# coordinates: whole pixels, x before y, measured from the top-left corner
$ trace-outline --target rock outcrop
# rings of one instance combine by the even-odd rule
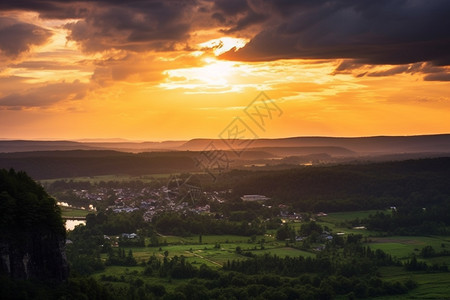
[[[0,274],[19,279],[33,279],[63,281],[68,278],[68,266],[64,251],[65,243],[65,230],[59,209],[54,200],[42,188],[23,172],[0,170]]]

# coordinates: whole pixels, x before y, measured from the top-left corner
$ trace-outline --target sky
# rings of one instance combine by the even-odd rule
[[[238,137],[245,137],[244,131],[257,137],[405,135],[450,133],[450,1],[446,0],[182,0],[106,0],[64,1],[17,0],[0,2],[0,139],[100,139],[121,138],[133,140],[183,140],[200,137],[207,138],[222,137],[226,129],[235,128]]]

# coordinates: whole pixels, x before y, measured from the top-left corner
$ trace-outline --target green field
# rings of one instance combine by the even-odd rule
[[[380,271],[382,278],[386,280],[397,280],[402,281],[412,279],[418,283],[418,287],[414,289],[409,293],[405,295],[398,295],[394,297],[397,299],[449,299],[450,291],[450,273],[435,273],[413,272],[407,272],[401,267],[382,267]],[[375,299],[392,299],[392,295],[391,297],[379,297]]]
[[[64,206],[60,206],[61,211],[62,215],[63,218],[78,217],[84,217],[88,214],[93,212],[92,211],[75,208]]]
[[[200,245],[198,236],[190,237],[162,236],[160,241],[166,241],[169,245],[154,247],[125,247],[126,251],[131,249],[135,258],[138,262],[146,261],[153,255],[163,259],[165,250],[169,252],[169,257],[178,256],[184,256],[190,263],[198,265],[205,264],[212,267],[220,267],[229,260],[244,259],[248,258],[235,252],[238,246],[244,252],[250,252],[259,255],[268,253],[280,256],[303,256],[308,257],[315,256],[315,254],[290,247],[286,247],[284,242],[276,241],[273,237],[263,236],[257,236],[255,242],[251,242],[249,237],[229,235],[206,235],[202,237],[202,242]],[[263,237],[265,240],[264,245],[264,249],[261,249],[260,242]],[[106,255],[102,257],[106,260]]]
[[[229,243],[246,243],[249,241],[250,237],[241,236],[233,235],[202,235],[202,244]],[[162,235],[160,239],[167,241],[168,244],[197,244],[199,241],[199,236],[195,235],[195,236],[186,237],[170,236],[166,236]],[[273,237],[263,236],[256,236],[256,240],[263,238],[267,241],[273,241],[274,239]]]
[[[365,236],[374,236],[378,234],[377,232],[371,231],[364,229],[354,229],[347,226],[343,226],[344,222],[353,220],[357,218],[362,219],[367,218],[371,214],[375,214],[378,210],[370,210],[366,211],[346,212],[330,213],[325,216],[317,217],[316,218],[317,223],[323,226],[326,226],[330,229],[335,233],[341,232],[345,234],[361,234]],[[302,223],[294,223],[294,228],[299,229]]]
[[[102,272],[93,275],[91,276],[98,280],[101,280],[102,276],[114,276],[120,278],[123,276],[125,280],[129,282],[138,279],[142,280],[145,283],[154,285],[158,284],[163,285],[167,292],[171,292],[179,285],[186,282],[185,280],[167,279],[168,278],[151,277],[143,276],[142,273],[145,268],[141,266],[128,267],[122,266],[109,266]],[[122,287],[126,289],[129,287],[129,283],[119,282],[110,282],[106,281],[106,285],[110,284],[116,287]]]
[[[299,250],[292,247],[287,247],[285,241],[276,241],[275,236],[276,230],[270,230],[263,236],[250,237],[230,235],[202,235],[200,244],[199,236],[184,237],[174,236],[160,236],[160,242],[168,245],[157,247],[137,247],[131,248],[125,247],[125,251],[131,249],[138,263],[145,262],[153,255],[162,259],[166,250],[169,254],[169,258],[176,256],[184,256],[188,262],[197,267],[203,264],[213,268],[219,268],[229,260],[247,259],[247,257],[236,252],[236,248],[240,247],[243,253],[248,252],[259,255],[268,253],[282,257],[293,256],[315,257],[316,253]],[[380,249],[403,261],[410,259],[413,254],[419,255],[421,249],[427,246],[431,246],[438,252],[444,249],[450,249],[450,237],[440,236],[382,236],[378,233],[362,229],[347,228],[343,222],[357,218],[363,219],[377,211],[368,211],[341,213],[331,213],[326,216],[316,218],[317,222],[323,226],[328,226],[334,233],[341,232],[345,234],[358,233],[365,235],[365,245],[370,246],[372,250]],[[450,273],[431,273],[406,271],[403,267],[383,267],[379,270],[383,280],[404,282],[410,278],[418,283],[418,287],[406,295],[395,296],[396,299],[448,299],[450,294]],[[139,278],[148,284],[162,284],[169,292],[185,281],[143,276],[144,267],[140,266],[132,267],[109,266],[105,271],[93,275],[99,279],[104,275],[123,276],[129,280],[135,280]],[[419,261],[424,261],[430,265],[437,264],[450,266],[450,256],[445,257],[435,257],[425,259],[418,257]],[[302,222],[293,222],[289,224],[298,231]],[[124,284],[119,282],[107,282],[107,284],[117,285]],[[395,299],[392,296],[388,297],[379,297],[375,299]],[[264,249],[261,249],[260,240],[264,240]],[[102,255],[102,259],[106,259],[106,255]]]
[[[354,229],[343,225],[344,222],[356,219],[356,218],[363,219],[377,212],[376,210],[370,210],[368,211],[330,213],[326,216],[316,218],[318,224],[329,227],[334,233],[341,232],[345,234],[361,234],[367,238],[367,245],[373,250],[380,249],[403,261],[410,259],[414,253],[417,257],[424,246],[432,246],[436,252],[450,248],[450,237],[442,236],[393,236],[385,237],[381,236],[379,232],[375,232],[364,229]],[[411,279],[418,283],[418,287],[406,295],[399,296],[395,296],[395,299],[450,299],[450,273],[439,273],[409,272],[405,271],[403,267],[385,267],[380,269],[383,280],[404,281]],[[450,256],[423,259],[419,257],[418,260],[423,261],[430,265],[436,264],[440,265],[444,264],[450,267]],[[302,223],[290,223],[295,229],[299,229]],[[375,299],[394,299],[390,296],[388,297],[379,297]],[[385,213],[390,213],[390,210],[386,210]]]
[[[367,218],[370,214],[374,214],[379,210],[368,210],[366,211],[346,212],[330,213],[323,217],[320,217],[320,220],[331,223],[333,223],[337,224],[345,221],[349,221],[357,218],[362,219]],[[390,210],[388,211],[384,211],[386,212],[390,212]]]
[[[93,274],[93,277],[100,280],[105,276],[114,276],[128,282],[132,282],[139,279],[148,284],[153,285],[158,284],[163,285],[168,292],[172,291],[178,286],[186,282],[185,280],[177,280],[143,275],[144,267],[139,264],[148,261],[150,257],[154,255],[160,259],[164,259],[164,252],[167,251],[169,259],[175,256],[184,256],[189,263],[198,268],[203,264],[216,269],[221,267],[230,260],[249,259],[246,256],[236,253],[236,247],[240,247],[243,252],[252,252],[253,254],[260,255],[268,253],[283,257],[288,256],[292,257],[297,256],[312,257],[316,254],[284,246],[284,242],[275,241],[273,237],[265,236],[257,236],[255,242],[251,242],[249,237],[229,235],[216,236],[212,235],[202,236],[202,244],[199,244],[199,236],[188,237],[166,236],[161,237],[161,240],[165,240],[168,244],[167,246],[155,247],[124,247],[126,253],[131,249],[138,265],[133,267],[115,266],[108,266],[104,271]],[[105,285],[111,285],[117,287],[127,287],[127,283],[104,281]],[[263,237],[266,241],[262,250],[259,243]],[[101,258],[107,260],[107,255],[102,253]]]
[[[450,237],[445,237],[433,236],[429,237],[417,236],[392,236],[388,237],[377,237],[369,238],[369,243],[365,244],[374,249],[380,249],[400,259],[406,259],[410,257],[413,253],[417,255],[421,252],[419,251],[426,246],[431,246],[437,251],[441,251],[443,245],[446,249],[450,248]]]

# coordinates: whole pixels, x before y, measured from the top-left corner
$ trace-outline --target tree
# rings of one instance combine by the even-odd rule
[[[292,229],[286,224],[284,224],[277,230],[276,235],[276,239],[279,240],[285,240],[289,239],[294,240],[295,238],[295,231]]]
[[[159,240],[156,234],[153,234],[150,238],[150,244],[152,247],[156,247],[159,246]]]
[[[422,249],[420,253],[421,257],[425,258],[429,258],[435,256],[435,251],[433,247],[428,245],[423,248]]]

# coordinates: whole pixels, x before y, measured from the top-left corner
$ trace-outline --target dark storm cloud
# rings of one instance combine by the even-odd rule
[[[404,64],[425,61],[432,61],[436,64],[445,65],[450,64],[450,13],[450,1],[444,0],[423,1],[417,0],[387,0],[369,1],[353,0],[329,1],[321,0],[277,1],[254,1],[270,6],[273,13],[271,21],[266,23],[258,34],[244,47],[235,52],[232,50],[222,56],[226,59],[250,61],[260,61],[293,58],[313,58],[317,59],[334,58],[346,58],[355,59],[358,63],[375,64]]]
[[[67,25],[67,27],[70,31],[69,39],[73,40],[81,44],[84,50],[89,51],[100,51],[108,49],[121,49],[138,51],[151,50],[172,50],[178,43],[186,41],[189,36],[190,26],[188,18],[194,5],[190,2],[158,1],[138,1],[136,2],[120,2],[114,3],[108,2],[108,5],[95,7],[84,19]]]
[[[224,30],[225,33],[231,33],[240,31],[245,29],[252,25],[261,23],[268,19],[268,15],[259,14],[252,12],[250,12],[236,22],[236,25],[231,28],[227,30]]]
[[[111,49],[122,49],[136,51],[186,49],[194,49],[187,45],[192,33],[199,29],[212,29],[221,26],[224,33],[250,37],[250,43],[237,51],[232,50],[222,55],[223,59],[247,61],[262,61],[293,58],[316,59],[346,58],[358,64],[407,64],[427,61],[440,66],[450,65],[450,1],[446,0],[249,0],[136,0],[132,1],[112,0],[59,1],[53,0],[18,0],[14,1],[1,1],[0,10],[25,10],[38,12],[42,18],[77,19],[78,21],[68,24],[69,34],[68,38],[79,43],[85,51],[95,52]],[[21,48],[19,44],[10,48]]]
[[[0,9],[7,10],[17,9],[38,12],[41,18],[72,19],[80,19],[75,22],[66,25],[70,32],[68,38],[79,43],[85,51],[92,52],[113,49],[120,49],[140,51],[149,50],[171,50],[179,43],[185,42],[189,36],[191,19],[197,6],[195,1],[168,1],[164,0],[136,1],[95,0],[89,1],[21,1],[2,1]]]
[[[218,20],[221,24],[230,27],[222,32],[227,33],[232,33],[244,30],[250,26],[253,25],[262,23],[268,19],[269,19],[269,12],[268,11],[260,12],[254,10],[259,6],[253,7],[246,2],[248,1],[236,0],[215,0],[213,8],[214,12],[211,17],[216,20]]]
[[[224,14],[228,16],[232,16],[236,15],[240,13],[247,13],[250,8],[248,5],[246,1],[238,0],[215,0],[214,3],[215,8],[219,10]]]
[[[0,51],[5,55],[14,57],[20,54],[20,53],[28,51],[32,46],[45,44],[51,35],[50,31],[40,27],[5,17],[0,17]]]
[[[413,74],[420,73],[425,74],[424,80],[429,81],[449,81],[450,77],[450,67],[438,66],[430,62],[419,62],[415,63],[391,66],[390,68],[382,70],[376,70],[377,66],[358,63],[353,60],[343,60],[336,68],[333,73],[333,75],[338,74],[352,74],[358,77],[377,77],[390,76],[400,74]]]

